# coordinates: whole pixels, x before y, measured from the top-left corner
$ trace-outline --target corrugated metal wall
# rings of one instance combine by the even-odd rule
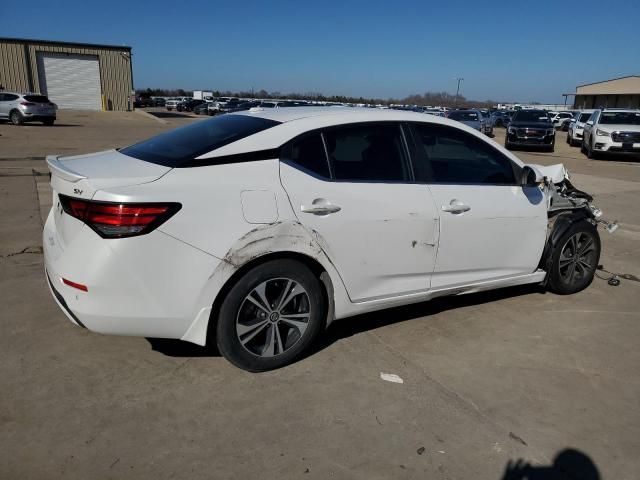
[[[0,83],[7,90],[40,92],[37,59],[37,52],[48,52],[90,55],[95,55],[99,57],[102,94],[105,98],[105,106],[107,110],[127,110],[132,87],[131,68],[130,63],[131,59],[130,52],[126,49],[116,49],[105,47],[41,43],[34,41],[16,41],[0,39]]]

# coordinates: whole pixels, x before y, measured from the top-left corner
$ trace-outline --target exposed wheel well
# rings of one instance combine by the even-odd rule
[[[218,293],[213,303],[207,329],[207,345],[215,344],[215,328],[221,306],[229,291],[244,274],[253,268],[259,265],[269,261],[281,259],[290,259],[299,261],[308,267],[321,281],[323,288],[323,295],[327,306],[328,316],[328,323],[333,319],[333,285],[329,275],[321,264],[315,259],[304,254],[293,252],[276,252],[263,255],[252,260],[241,267],[228,279]]]

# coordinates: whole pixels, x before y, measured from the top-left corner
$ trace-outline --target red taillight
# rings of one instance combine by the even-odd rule
[[[37,104],[30,102],[20,102],[20,105],[27,106],[34,106]]]
[[[181,207],[180,203],[115,203],[83,200],[59,194],[61,204],[65,212],[87,224],[103,238],[120,238],[146,234],[158,227],[178,211]]]

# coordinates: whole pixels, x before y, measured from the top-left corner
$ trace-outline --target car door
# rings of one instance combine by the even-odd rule
[[[309,230],[317,234],[320,245],[337,268],[352,301],[363,301],[428,290],[435,262],[438,214],[430,192],[422,186],[411,183],[409,165],[403,131],[399,123],[348,124],[347,125],[309,133],[296,139],[283,148],[280,172],[282,183],[290,199],[291,205],[300,222]]]
[[[592,133],[595,129],[599,111],[594,111],[589,118],[585,123],[583,133],[583,145],[588,145],[591,141],[591,137]]]
[[[0,118],[6,118],[8,115],[8,106],[9,102],[7,100],[8,95],[6,94],[0,93]]]
[[[542,192],[536,187],[521,187],[519,180],[521,168],[487,140],[452,126],[421,123],[412,125],[413,138],[416,144],[414,167],[416,179],[427,184],[439,211],[440,230],[437,260],[431,282],[432,288],[444,288],[532,273],[536,270],[545,244],[547,225],[547,209]]]

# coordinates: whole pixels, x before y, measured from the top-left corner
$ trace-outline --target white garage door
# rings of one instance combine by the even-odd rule
[[[60,109],[101,110],[101,94],[99,64],[97,56],[87,55],[63,54],[39,52],[37,56],[40,87],[42,92],[47,94],[51,101],[57,104]]]

